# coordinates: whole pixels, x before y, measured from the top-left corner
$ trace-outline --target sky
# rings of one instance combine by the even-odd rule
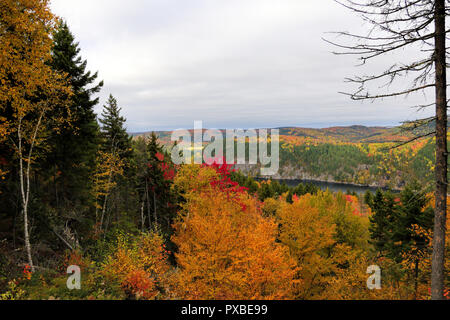
[[[336,40],[331,31],[365,31],[367,27],[359,17],[331,0],[108,0],[52,0],[51,7],[53,12],[67,21],[81,49],[81,56],[88,61],[88,70],[99,72],[99,78],[105,82],[96,111],[99,115],[110,93],[115,96],[127,121],[128,132],[192,128],[195,120],[202,120],[205,128],[269,128],[293,126],[318,128],[343,125],[394,126],[405,120],[411,120],[432,115],[432,110],[419,112],[411,107],[433,97],[419,95],[372,102],[353,101],[338,92],[350,92],[354,89],[344,78],[384,70],[395,60],[402,62],[414,57],[414,53],[408,52],[381,58],[364,67],[357,67],[358,62],[354,56],[332,55],[335,48],[321,38]]]

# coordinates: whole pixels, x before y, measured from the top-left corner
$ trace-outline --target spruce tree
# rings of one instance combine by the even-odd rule
[[[120,113],[121,109],[118,105],[117,100],[110,94],[106,104],[102,112],[101,117],[99,120],[101,124],[101,131],[103,142],[103,149],[108,152],[118,154],[121,159],[129,159],[132,153],[131,139],[126,130],[125,124],[126,120]]]
[[[104,106],[99,121],[101,125],[101,151],[105,154],[120,161],[123,174],[110,177],[110,181],[114,186],[110,191],[103,204],[104,227],[104,231],[108,230],[113,231],[115,227],[119,226],[120,222],[127,217],[131,210],[130,203],[130,196],[133,192],[133,178],[132,157],[133,153],[132,148],[132,137],[128,135],[125,125],[126,120],[121,114],[121,109],[118,105],[117,100],[110,94],[109,98]]]
[[[414,282],[414,292],[416,297],[417,293],[420,273],[419,267],[419,263],[421,259],[425,258],[431,254],[428,235],[432,230],[434,213],[432,208],[429,205],[429,200],[425,192],[417,182],[412,182],[406,186],[400,194],[398,201],[396,201],[391,193],[378,190],[373,199],[371,199],[369,205],[374,212],[373,216],[370,219],[371,224],[369,228],[371,234],[372,242],[371,242],[380,254],[391,259],[398,264],[404,264],[404,271],[412,275]],[[407,266],[414,265],[412,270]]]
[[[429,205],[429,200],[421,187],[417,182],[413,182],[402,191],[400,198],[401,204],[396,211],[395,224],[392,225],[393,229],[391,245],[389,250],[393,258],[398,262],[406,261],[408,265],[414,264],[414,269],[406,271],[411,271],[414,281],[414,294],[416,299],[420,274],[419,263],[421,259],[428,257],[431,253],[431,248],[427,234],[431,234],[433,223],[434,211]]]
[[[70,124],[60,125],[58,132],[49,139],[53,148],[46,164],[47,169],[53,177],[56,206],[78,203],[85,204],[91,194],[90,189],[90,178],[95,167],[95,160],[99,142],[99,129],[93,107],[98,104],[99,99],[92,97],[102,89],[103,81],[95,83],[98,76],[97,72],[93,74],[86,70],[87,61],[81,59],[79,46],[65,21],[60,20],[57,28],[53,35],[52,60],[50,64],[54,70],[66,74],[73,91],[69,108],[62,106],[55,106],[52,117],[70,117]]]
[[[392,256],[398,261],[403,261],[406,254],[415,262],[428,252],[429,248],[427,240],[424,235],[418,234],[414,231],[415,226],[419,227],[424,230],[431,232],[433,224],[433,210],[429,205],[429,200],[419,184],[414,182],[405,187],[400,196],[401,205],[395,210],[394,223],[392,223],[392,238],[390,251]]]
[[[381,254],[387,250],[391,240],[391,228],[394,218],[394,212],[396,208],[394,197],[391,192],[384,192],[378,189],[373,197],[366,196],[367,203],[373,212],[373,215],[369,218],[371,223],[369,229],[371,236],[371,242],[377,251]]]
[[[149,225],[151,227],[158,226],[166,234],[171,234],[171,228],[172,220],[175,214],[173,205],[176,201],[173,193],[171,187],[174,171],[169,154],[165,152],[162,145],[158,142],[158,138],[154,132],[152,132],[147,148],[148,152],[147,173],[145,177],[145,195],[147,206]],[[151,216],[150,212],[154,213]]]

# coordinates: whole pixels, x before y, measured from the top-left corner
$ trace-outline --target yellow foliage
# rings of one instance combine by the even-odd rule
[[[295,263],[289,256],[287,248],[276,242],[277,225],[273,219],[263,217],[257,200],[244,193],[232,194],[215,189],[207,184],[202,188],[191,192],[181,214],[174,225],[175,233],[172,240],[178,247],[177,260],[179,268],[172,278],[173,289],[178,298],[187,299],[283,299],[291,297],[292,280],[295,270]],[[194,168],[190,167],[178,174],[176,181],[183,186],[190,180],[180,175],[189,174],[195,171],[196,176],[212,176],[210,168]]]

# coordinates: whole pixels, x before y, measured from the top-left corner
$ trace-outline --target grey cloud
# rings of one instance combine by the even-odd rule
[[[126,2],[113,0],[81,0],[77,1],[53,0],[52,5],[55,13],[67,19],[81,46],[83,58],[87,58],[90,70],[99,70],[100,77],[105,80],[105,87],[101,95],[102,104],[110,92],[116,96],[127,118],[129,131],[137,131],[193,127],[193,120],[203,120],[205,126],[218,128],[231,127],[324,126],[353,124],[390,125],[419,116],[406,107],[423,99],[416,96],[407,101],[400,99],[363,104],[351,101],[337,92],[352,89],[342,81],[347,76],[379,69],[391,61],[392,57],[383,59],[367,69],[354,68],[356,62],[352,57],[334,56],[329,52],[334,49],[320,39],[327,31],[361,29],[361,21],[330,0],[317,1],[307,0],[189,0],[130,0]]]

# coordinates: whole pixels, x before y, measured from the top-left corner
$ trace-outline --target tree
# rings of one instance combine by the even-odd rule
[[[129,236],[118,235],[116,242],[111,253],[106,259],[100,272],[111,287],[117,282],[130,298],[152,300],[159,296],[161,296],[168,285],[168,273],[170,266],[168,259],[170,252],[167,251],[164,244],[164,240],[158,233],[142,233],[135,239]]]
[[[264,218],[256,200],[248,195],[245,191],[227,179],[228,175],[218,167],[213,168],[188,165],[181,168],[177,175],[175,185],[184,192],[186,202],[174,225],[175,232],[172,238],[179,250],[175,255],[180,269],[174,276],[174,289],[179,298],[190,299],[282,299],[291,297],[292,280],[295,264],[289,256],[286,248],[276,242],[277,226],[273,218]]]
[[[343,0],[338,2],[358,14],[373,27],[367,34],[357,34],[346,32],[337,33],[345,38],[358,42],[354,45],[350,44],[327,41],[341,48],[344,52],[334,52],[338,54],[350,54],[357,55],[363,64],[384,55],[408,49],[413,50],[420,58],[404,63],[397,63],[390,66],[385,71],[375,75],[363,76],[347,79],[359,86],[357,91],[348,95],[354,100],[374,100],[389,97],[400,96],[435,89],[435,101],[430,104],[425,104],[417,107],[422,108],[435,106],[435,116],[408,123],[414,128],[422,128],[431,123],[435,122],[435,130],[419,135],[413,139],[432,135],[436,136],[435,194],[436,204],[433,239],[432,288],[432,299],[444,299],[444,273],[446,216],[447,174],[447,123],[446,36],[446,18],[450,11],[445,0],[420,0],[408,1],[400,0],[390,1],[368,0]],[[401,85],[396,80],[415,75],[412,80],[412,86],[396,90],[371,94],[368,89],[368,85],[373,83],[384,89],[394,83]]]
[[[121,159],[129,158],[131,154],[131,138],[126,131],[125,125],[126,119],[120,115],[121,108],[117,105],[117,101],[110,93],[110,95],[99,120],[101,124],[101,132],[104,144],[103,148],[111,153],[117,153]]]
[[[54,29],[55,21],[49,7],[49,0],[5,0],[0,3],[0,32],[1,36],[0,47],[0,107],[1,111],[0,126],[3,138],[8,136],[13,144],[19,167],[19,185],[24,224],[24,239],[28,262],[33,272],[34,271],[28,222],[31,186],[30,179],[32,172],[32,165],[36,160],[36,148],[44,146],[46,122],[50,120],[48,115],[54,106],[64,104],[63,102],[71,93],[70,89],[65,82],[64,76],[55,72],[46,63],[51,60],[51,49],[52,45],[51,34]]]
[[[143,183],[144,189],[144,197],[146,200],[149,225],[151,229],[152,223],[151,212],[153,212],[153,225],[160,227],[168,234],[170,234],[170,229],[175,212],[175,197],[171,189],[172,181],[175,175],[175,170],[168,154],[159,143],[156,135],[153,131],[147,145],[148,155]]]
[[[394,196],[389,192],[383,193],[379,188],[375,194],[374,198],[368,198],[371,199],[367,203],[373,212],[373,215],[369,217],[371,223],[369,229],[371,236],[372,241],[371,242],[379,253],[381,256],[386,248],[387,243],[390,241],[390,232],[389,228],[393,223],[393,214],[396,204],[394,200]]]
[[[116,178],[123,175],[123,163],[117,154],[104,152],[99,150],[97,158],[97,164],[96,166],[97,170],[94,175],[94,192],[96,200],[96,223],[98,223],[101,229],[103,226],[106,210],[107,200],[112,190],[116,185]],[[101,211],[101,216],[99,220],[98,213],[99,208]]]
[[[52,151],[46,164],[54,177],[54,183],[56,206],[58,207],[61,200],[85,203],[89,194],[89,182],[95,167],[96,154],[99,144],[99,128],[93,108],[98,104],[99,99],[92,96],[99,92],[103,85],[103,81],[97,84],[94,83],[97,78],[97,73],[92,74],[86,70],[87,61],[82,59],[80,55],[80,49],[75,41],[74,37],[65,21],[60,20],[53,35],[52,60],[50,64],[53,70],[66,74],[73,92],[74,93],[67,108],[63,107],[54,109],[53,113],[61,113],[64,117],[71,116],[71,125],[60,125],[57,133],[51,137]]]
[[[433,223],[433,210],[429,205],[429,200],[426,194],[418,183],[412,183],[403,190],[400,195],[400,205],[396,207],[392,223],[389,228],[392,230],[391,237],[391,241],[387,243],[390,256],[394,261],[401,262],[407,262],[413,265],[414,291],[415,298],[417,298],[419,270],[419,262],[427,257],[429,253],[428,236],[431,232]]]
[[[305,299],[310,298],[319,294],[329,285],[330,279],[326,274],[331,274],[334,268],[333,262],[329,257],[329,252],[336,242],[333,236],[335,228],[329,216],[321,216],[318,209],[313,206],[310,199],[311,195],[307,195],[295,200],[290,204],[285,201],[277,211],[276,215],[280,228],[279,240],[288,247],[292,256],[296,259],[299,269],[296,276],[297,282],[294,293],[296,299]]]
[[[130,160],[132,155],[131,138],[126,131],[125,124],[126,119],[120,114],[121,108],[118,106],[117,101],[111,94],[102,112],[102,116],[99,120],[101,124],[101,133],[102,143],[100,153],[106,156],[111,160],[109,167],[106,171],[100,169],[100,172],[108,172],[106,185],[109,186],[108,191],[103,196],[102,214],[100,222],[102,228],[107,229],[111,215],[109,216],[109,220],[105,221],[106,217],[107,209],[113,208],[113,206],[108,206],[108,202],[114,205],[116,222],[119,218],[119,205],[124,201],[120,197],[123,193],[126,197],[129,192],[128,187],[132,184],[128,179],[130,171]],[[101,158],[97,165],[101,165]]]
[[[412,265],[412,276],[414,280],[414,295],[417,299],[418,287],[418,281],[420,269],[420,262],[426,259],[430,252],[428,237],[431,233],[433,221],[433,210],[429,205],[430,201],[422,188],[417,182],[413,182],[405,187],[396,202],[391,193],[378,190],[373,200],[371,201],[370,206],[374,213],[370,218],[371,224],[370,228],[372,242],[381,255],[388,258],[397,263],[406,266],[406,271],[410,271]]]

